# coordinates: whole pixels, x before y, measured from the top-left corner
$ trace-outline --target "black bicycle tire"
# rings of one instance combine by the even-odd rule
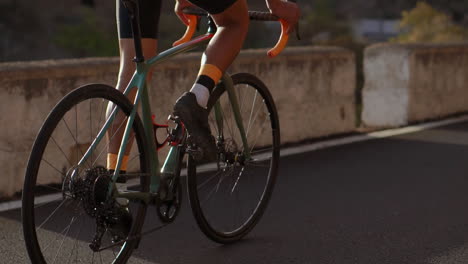
[[[273,142],[274,148],[272,157],[273,161],[269,172],[270,176],[264,192],[258,207],[246,223],[243,228],[231,234],[225,234],[214,229],[208,222],[203,213],[197,192],[196,167],[196,163],[193,158],[189,155],[187,165],[188,184],[187,185],[189,199],[193,214],[200,229],[210,239],[221,244],[227,244],[235,242],[241,239],[253,229],[259,221],[263,214],[270,200],[277,177],[279,164],[280,132],[279,120],[275,104],[271,95],[265,84],[254,75],[246,73],[239,73],[232,76],[234,85],[244,83],[254,87],[258,90],[265,100],[270,116],[273,135]],[[208,110],[211,110],[215,103],[226,90],[222,84],[215,88],[208,103]]]
[[[61,99],[58,103],[52,110],[42,125],[33,145],[26,171],[22,196],[22,208],[21,213],[24,238],[29,257],[33,263],[45,264],[46,262],[41,252],[37,237],[35,228],[34,209],[34,188],[36,181],[41,159],[49,139],[61,118],[68,111],[75,105],[87,99],[96,98],[101,98],[109,100],[119,106],[126,115],[129,115],[133,106],[131,102],[121,92],[110,86],[102,84],[88,84],[74,90]],[[136,114],[134,122],[135,138],[141,155],[140,162],[140,168],[143,173],[149,171],[149,164],[143,126],[140,118]],[[147,204],[141,203],[135,218],[129,236],[139,234],[143,226],[147,208]],[[128,259],[139,241],[135,240],[130,240],[125,245],[125,247],[114,263],[125,263]],[[149,182],[147,177],[142,176],[140,180],[142,191],[149,191]]]

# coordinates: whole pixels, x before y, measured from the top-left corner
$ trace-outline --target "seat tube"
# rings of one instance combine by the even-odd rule
[[[150,105],[147,85],[145,82],[142,92],[141,104],[142,116],[144,125],[145,133],[146,140],[149,147],[150,169],[151,174],[150,187],[150,192],[156,193],[159,188],[160,180],[159,162],[158,157],[156,150],[157,149],[155,139],[152,120],[151,115]]]
[[[144,61],[143,51],[142,50],[141,33],[139,21],[139,6],[138,1],[140,0],[122,0],[124,4],[127,8],[128,9],[131,20],[131,26],[133,35],[135,51],[135,56],[134,60],[137,64]]]

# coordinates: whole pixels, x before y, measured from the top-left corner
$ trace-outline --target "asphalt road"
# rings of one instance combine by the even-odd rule
[[[189,263],[240,263],[244,264],[270,263],[315,263],[320,264],[347,263],[372,264],[380,263],[437,264],[468,263],[468,122],[420,132],[350,144],[282,158],[279,178],[269,207],[257,227],[242,241],[233,245],[222,246],[208,240],[199,230],[186,201],[181,214],[175,223],[145,237],[129,263],[160,263],[164,264]],[[0,263],[28,263],[22,239],[18,210],[0,213]],[[151,226],[152,214],[148,216],[147,227]]]

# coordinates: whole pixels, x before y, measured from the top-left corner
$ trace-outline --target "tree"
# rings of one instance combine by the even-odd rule
[[[83,7],[80,11],[80,16],[73,19],[68,23],[60,24],[54,38],[54,43],[75,57],[100,56],[118,56],[118,47],[117,36],[115,30],[106,30],[101,23],[99,23],[98,17],[92,8],[87,8]]]
[[[399,26],[403,32],[392,41],[402,43],[425,42],[437,43],[448,42],[459,42],[468,40],[468,31],[459,25],[456,25],[448,15],[435,9],[426,2],[418,2],[415,8],[409,11],[403,11],[401,20]]]

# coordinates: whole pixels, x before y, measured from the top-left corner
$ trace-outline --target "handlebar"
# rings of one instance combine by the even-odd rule
[[[287,29],[289,25],[288,24],[285,20],[280,19],[275,15],[272,14],[268,12],[253,11],[249,11],[249,17],[251,20],[266,21],[279,21],[281,24],[281,34],[279,39],[275,46],[267,52],[267,55],[271,58],[275,57],[283,51],[286,46],[289,39],[289,35],[286,32]]]
[[[285,20],[280,19],[275,15],[268,12],[254,11],[248,11],[250,20],[267,21],[279,21],[281,24],[281,29],[282,31],[279,39],[275,46],[266,53],[271,59],[279,54],[280,54],[287,44],[289,36],[286,32],[289,25]],[[184,9],[184,12],[189,20],[189,24],[183,37],[180,39],[174,42],[173,47],[190,41],[194,33],[197,26],[199,16],[209,16],[204,10],[192,8]]]
[[[182,38],[178,40],[173,43],[173,46],[176,46],[187,42],[191,40],[194,34],[197,27],[198,19],[198,15],[188,14],[186,16],[189,21],[189,25],[188,25],[185,33],[182,37]]]

